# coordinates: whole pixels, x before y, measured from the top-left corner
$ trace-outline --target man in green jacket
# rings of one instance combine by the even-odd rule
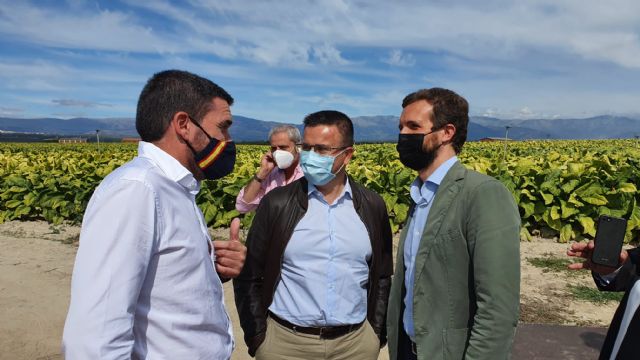
[[[401,162],[406,166],[420,173],[409,189],[413,201],[407,224],[402,231],[397,255],[396,270],[390,295],[387,323],[390,359],[478,359],[497,360],[509,358],[519,314],[519,286],[520,282],[519,247],[520,217],[512,195],[499,181],[466,168],[456,159],[466,139],[469,118],[467,101],[453,91],[438,88],[420,90],[408,95],[403,101],[403,110],[399,124],[400,132],[397,147]]]

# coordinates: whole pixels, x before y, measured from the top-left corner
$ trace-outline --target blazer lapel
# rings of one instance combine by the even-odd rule
[[[421,239],[415,261],[415,275],[414,284],[418,284],[422,274],[427,256],[435,242],[445,218],[445,216],[456,197],[462,188],[464,178],[467,170],[458,160],[451,168],[444,178],[437,191],[431,207]]]
[[[397,278],[398,275],[402,275],[402,282],[404,282],[404,274],[405,270],[404,259],[404,246],[407,234],[411,219],[412,218],[408,217],[407,221],[400,234],[400,238],[397,250],[396,257],[396,269],[395,274]]]

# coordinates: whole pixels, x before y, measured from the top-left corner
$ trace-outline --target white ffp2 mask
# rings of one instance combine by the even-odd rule
[[[273,152],[272,155],[275,161],[275,162],[279,169],[286,169],[290,167],[294,160],[294,158],[293,154],[287,151],[281,150],[278,149]]]

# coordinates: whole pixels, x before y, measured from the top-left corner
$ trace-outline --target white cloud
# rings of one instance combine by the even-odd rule
[[[426,50],[444,50],[463,56],[508,58],[534,47],[549,47],[590,57],[591,51],[578,44],[591,37],[595,28],[605,46],[618,46],[620,35],[632,38],[637,32],[636,26],[640,7],[634,0],[618,1],[614,4],[593,1],[563,1],[537,0],[524,3],[495,2],[479,6],[474,2],[457,2],[454,6],[447,3],[401,2],[371,4],[363,1],[345,1],[323,2],[297,1],[224,3],[205,1],[194,2],[196,7],[209,11],[210,15],[239,21],[210,25],[212,32],[217,32],[220,36],[254,44],[266,40],[283,39],[310,44],[329,41],[336,48],[347,46],[409,47]],[[601,59],[625,66],[638,66],[633,60],[638,42],[636,38],[617,50],[622,54],[601,54]]]
[[[536,111],[528,106],[523,107],[518,109],[508,108],[487,108],[476,113],[472,113],[473,116],[477,115],[481,116],[498,118],[505,119],[517,119],[521,120],[530,119],[548,119],[557,118],[559,115],[551,113],[547,113],[540,111]]]
[[[72,12],[13,1],[3,12],[0,33],[10,34],[44,46],[151,53],[185,53],[199,51],[230,59],[244,58],[274,66],[303,66],[314,60],[321,64],[349,65],[340,54],[342,48],[355,47],[393,48],[387,61],[393,65],[411,66],[417,60],[403,50],[443,51],[459,56],[480,59],[515,59],[531,51],[549,50],[612,63],[629,68],[640,68],[640,44],[638,25],[640,21],[640,2],[633,0],[616,0],[604,3],[596,0],[532,0],[525,2],[491,1],[480,4],[476,2],[368,2],[363,0],[305,1],[301,0],[225,2],[201,0],[174,4],[166,1],[140,2],[130,1],[130,5],[153,12],[166,18],[168,26],[163,28],[146,23],[134,12],[99,10],[95,7],[75,5]]]
[[[252,60],[272,66],[285,64],[295,67],[307,65],[309,61],[309,46],[303,43],[293,43],[282,41],[275,41],[277,42],[266,43],[253,47],[246,47],[241,50],[244,55]]]
[[[151,28],[139,25],[134,17],[120,12],[102,10],[69,12],[62,8],[58,9],[52,9],[20,2],[12,2],[3,7],[2,18],[0,22],[0,33],[18,37],[23,41],[49,47],[98,50],[162,53],[167,52],[174,52],[179,50],[174,41],[166,39],[167,34],[157,36]]]
[[[21,115],[24,111],[24,109],[15,107],[8,107],[0,106],[0,116],[17,116]]]
[[[393,66],[407,67],[411,67],[415,65],[416,61],[415,57],[411,54],[406,54],[402,52],[404,51],[397,49],[393,49],[395,50],[391,50],[388,57],[382,60],[384,62],[389,64]]]
[[[112,105],[90,101],[73,99],[53,99],[52,102],[53,103],[60,106],[69,107],[95,108],[96,107],[112,107]]]
[[[318,60],[321,64],[328,65],[345,65],[349,63],[346,59],[342,58],[340,51],[333,46],[326,43],[321,45],[312,47],[314,58]]]
[[[521,108],[518,113],[519,113],[520,117],[529,117],[533,115],[534,113],[529,107],[525,106],[526,107]]]
[[[83,112],[76,112],[70,113],[60,112],[56,112],[58,113],[53,113],[52,115],[58,118],[67,119],[78,118],[83,117],[87,117],[87,113]]]
[[[133,70],[129,72],[118,69],[104,69],[92,67],[84,68],[79,68],[69,64],[54,61],[17,59],[12,61],[0,61],[0,79],[5,87],[14,90],[41,92],[53,91],[58,92],[65,92],[90,90],[97,91],[96,84],[103,84],[107,83],[111,86],[119,86],[123,84],[143,84],[149,73],[137,74]],[[150,62],[145,61],[147,68]]]
[[[0,103],[14,105],[7,99],[15,93],[29,92],[53,109],[52,99],[81,99],[99,104],[114,104],[109,110],[132,109],[142,86],[151,73],[169,68],[181,68],[209,77],[231,91],[237,100],[235,108],[247,114],[268,114],[274,118],[297,118],[318,106],[341,107],[352,116],[397,113],[404,94],[419,88],[435,86],[449,87],[469,98],[472,107],[491,116],[522,117],[621,112],[637,113],[640,78],[640,4],[637,0],[531,0],[520,2],[497,0],[372,2],[364,0],[302,0],[223,2],[215,0],[147,1],[104,2],[67,0],[68,6],[49,2],[0,0],[0,45],[7,46],[0,64]],[[292,97],[262,99],[267,89],[288,93]],[[15,43],[23,54],[11,53]],[[14,106],[29,108],[24,102]]]
[[[38,60],[29,63],[15,62],[0,62],[0,77],[4,88],[11,90],[51,91],[63,91],[67,89],[62,83],[67,76],[74,71],[68,66],[55,65],[48,62]]]

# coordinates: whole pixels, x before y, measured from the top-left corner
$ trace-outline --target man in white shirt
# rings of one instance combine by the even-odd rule
[[[202,180],[219,178],[231,172],[235,161],[235,146],[227,133],[232,122],[230,108],[234,100],[225,90],[208,80],[184,71],[170,70],[155,74],[147,83],[139,98],[136,119],[136,127],[141,137],[138,156],[106,177],[95,191],[85,212],[71,286],[71,299],[63,336],[63,351],[67,359],[229,359],[234,346],[231,325],[224,304],[221,280],[236,277],[243,267],[246,249],[238,240],[239,220],[233,221],[230,241],[211,241],[203,216],[195,201]]]

